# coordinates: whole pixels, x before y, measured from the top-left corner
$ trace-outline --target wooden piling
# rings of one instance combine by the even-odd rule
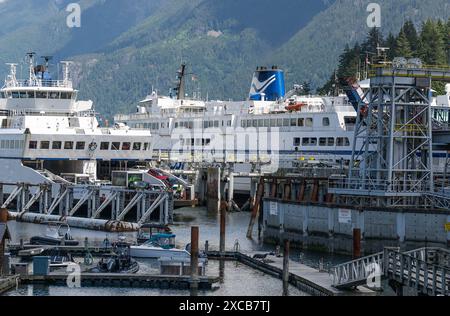
[[[225,248],[226,230],[226,219],[227,207],[225,201],[222,201],[220,212],[220,252],[225,252]]]
[[[252,212],[251,218],[248,229],[247,234],[247,238],[251,239],[252,237],[253,228],[260,211],[261,201],[264,195],[264,178],[261,178],[259,183],[255,201],[254,206]]]
[[[198,270],[199,245],[199,227],[195,226],[191,228],[191,286],[190,288],[191,292],[191,296],[197,296],[198,294],[198,285],[199,281]]]
[[[353,231],[353,257],[356,258],[360,258],[361,256],[361,229],[357,228],[356,227]]]
[[[288,296],[289,294],[289,259],[290,245],[290,241],[285,239],[284,243],[284,247],[283,264],[283,296]]]

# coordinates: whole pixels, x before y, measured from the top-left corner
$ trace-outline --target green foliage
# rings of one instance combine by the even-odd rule
[[[369,32],[366,39],[361,46],[357,44],[352,48],[347,45],[340,57],[337,69],[325,85],[318,89],[318,92],[325,94],[335,93],[338,83],[338,79],[350,77],[359,78],[363,77],[367,70],[367,62],[372,64],[382,57],[373,57],[367,61],[368,56],[374,56],[377,46],[390,48],[386,55],[386,59],[389,61],[396,57],[403,57],[407,58],[416,57],[420,57],[425,64],[430,65],[438,65],[443,66],[448,65],[449,46],[444,43],[450,43],[450,33],[449,22],[446,23],[441,20],[428,20],[424,22],[419,35],[412,21],[407,21],[401,29],[397,37],[390,33],[385,41],[381,34],[373,30]],[[435,82],[433,88],[440,94],[444,94],[444,84]]]

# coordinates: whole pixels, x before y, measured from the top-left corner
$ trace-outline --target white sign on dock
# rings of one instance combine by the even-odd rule
[[[339,223],[344,224],[351,224],[352,222],[352,214],[351,210],[345,209],[339,209]]]
[[[278,214],[278,203],[276,202],[270,202],[270,215],[275,216],[279,215]]]

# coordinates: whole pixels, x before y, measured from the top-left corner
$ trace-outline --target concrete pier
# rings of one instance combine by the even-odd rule
[[[420,247],[424,245],[447,248],[450,243],[450,233],[446,231],[445,226],[450,220],[450,210],[424,210],[385,208],[362,208],[346,207],[325,203],[318,203],[291,201],[270,198],[265,198],[264,203],[264,241],[278,243],[287,238],[294,244],[306,249],[353,255],[354,245],[354,230],[360,231],[360,253],[354,255],[369,254],[379,252],[385,247],[399,247],[406,250]]]

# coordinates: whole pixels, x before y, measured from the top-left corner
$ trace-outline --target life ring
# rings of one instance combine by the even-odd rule
[[[92,152],[96,150],[98,146],[97,143],[93,142],[89,145],[89,150]]]

